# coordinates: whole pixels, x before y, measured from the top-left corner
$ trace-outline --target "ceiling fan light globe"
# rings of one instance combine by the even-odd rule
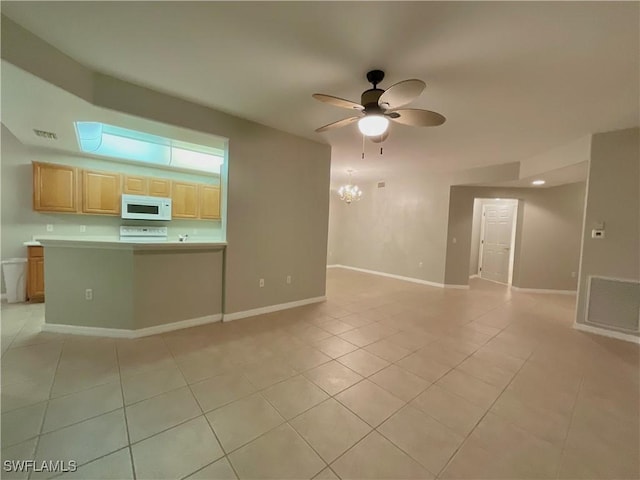
[[[366,136],[377,136],[381,135],[386,132],[389,124],[389,120],[385,117],[381,115],[368,115],[358,120],[358,127],[361,133]]]

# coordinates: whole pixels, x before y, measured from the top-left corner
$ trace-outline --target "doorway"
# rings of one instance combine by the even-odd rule
[[[471,276],[477,276],[484,279],[504,284],[512,284],[515,247],[515,237],[517,218],[518,200],[512,199],[476,199],[474,205],[474,223],[473,227],[477,244],[473,245],[471,258],[472,268],[478,268],[474,275],[470,269]]]

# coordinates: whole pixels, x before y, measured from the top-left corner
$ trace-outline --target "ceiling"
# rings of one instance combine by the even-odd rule
[[[2,13],[73,58],[92,69],[219,109],[266,125],[332,145],[332,179],[341,178],[348,167],[356,170],[359,179],[380,179],[397,170],[449,171],[524,160],[591,133],[639,125],[640,53],[639,2],[137,2],[2,2]],[[314,134],[314,128],[350,115],[350,111],[313,101],[311,93],[325,93],[357,101],[362,91],[369,87],[364,76],[372,68],[384,69],[387,74],[381,89],[407,78],[424,79],[428,89],[410,106],[438,111],[448,117],[444,126],[424,129],[394,125],[381,157],[375,144],[367,143],[365,160],[361,159],[362,141],[355,124],[326,134]]]

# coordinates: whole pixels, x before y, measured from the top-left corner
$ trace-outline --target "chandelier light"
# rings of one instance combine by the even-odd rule
[[[349,181],[347,185],[344,185],[339,188],[338,192],[340,199],[344,201],[348,204],[350,204],[354,201],[360,200],[362,196],[362,192],[357,185],[352,184],[351,179],[352,170],[348,170],[349,177]]]
[[[358,127],[361,133],[366,136],[379,136],[385,133],[387,129],[389,124],[389,120],[382,115],[366,115],[358,121]]]

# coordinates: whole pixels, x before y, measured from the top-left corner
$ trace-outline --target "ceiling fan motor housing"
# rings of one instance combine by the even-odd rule
[[[361,103],[365,108],[364,110],[365,114],[371,114],[375,113],[382,114],[383,112],[378,104],[378,100],[385,91],[381,89],[373,88],[362,93],[361,98]]]

